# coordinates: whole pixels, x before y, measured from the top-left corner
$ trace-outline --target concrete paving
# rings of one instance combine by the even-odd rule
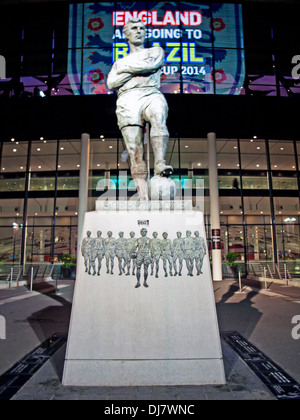
[[[222,345],[227,384],[223,386],[115,387],[63,387],[61,381],[65,350],[65,345],[29,380],[13,398],[15,400],[155,400],[163,401],[198,400],[272,400],[276,399],[260,380],[223,340]],[[300,293],[288,288],[263,290],[252,284],[246,287],[246,281],[243,285],[243,293],[239,293],[238,285],[233,280],[214,283],[215,295],[220,331],[237,331],[262,351],[296,380],[300,383],[300,340],[294,340],[291,334],[293,317],[300,314]],[[41,290],[30,293],[24,288],[0,291],[0,314],[7,319],[7,340],[0,340],[0,375],[55,332],[67,333],[71,309],[73,288],[72,284],[59,285],[58,295],[52,291],[45,293]]]

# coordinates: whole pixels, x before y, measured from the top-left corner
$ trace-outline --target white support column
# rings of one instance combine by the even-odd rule
[[[208,133],[208,146],[209,168],[209,176],[210,198],[210,209],[211,225],[212,247],[212,259],[213,277],[213,281],[222,281],[222,255],[220,237],[220,213],[219,202],[218,179],[217,159],[216,144],[216,133]]]
[[[90,144],[90,135],[84,132],[81,137],[81,155],[80,168],[79,191],[79,199],[78,220],[78,224],[77,253],[79,252],[80,248],[82,234],[82,230],[84,221],[84,216],[87,211],[88,195],[89,168]]]

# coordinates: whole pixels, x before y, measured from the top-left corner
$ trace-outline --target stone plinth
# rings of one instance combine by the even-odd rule
[[[114,262],[114,274],[106,273],[105,257],[102,262],[101,272],[99,276],[86,273],[83,256],[78,263],[75,291],[63,379],[63,385],[86,386],[133,386],[225,384],[225,379],[209,261],[206,253],[202,270],[203,274],[198,275],[194,267],[193,276],[189,275],[184,261],[181,276],[170,276],[169,261],[166,261],[167,277],[161,259],[157,278],[151,274],[151,264],[149,268],[148,287],[143,287],[143,275],[144,271],[142,267],[141,287],[135,288],[137,280],[131,269],[130,275],[120,274],[117,256]],[[135,238],[141,238],[140,229],[147,228],[147,238],[152,238],[152,233],[157,232],[160,240],[164,231],[168,233],[168,239],[174,240],[178,231],[182,232],[182,238],[186,237],[186,231],[199,231],[201,237],[205,237],[203,214],[195,211],[97,211],[86,214],[83,232],[92,231],[91,237],[95,238],[98,230],[102,230],[102,237],[107,239],[107,232],[111,230],[116,240],[120,231],[124,232],[124,238],[129,238],[130,232],[135,232]]]

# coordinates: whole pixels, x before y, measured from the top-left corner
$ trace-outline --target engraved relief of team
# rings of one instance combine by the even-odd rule
[[[158,236],[158,232],[152,232],[152,238],[147,237],[147,229],[144,228],[140,230],[141,238],[135,238],[135,232],[130,232],[130,238],[124,238],[124,232],[118,232],[118,238],[113,238],[113,233],[109,231],[106,238],[102,238],[102,232],[98,230],[96,238],[92,238],[89,230],[87,236],[83,239],[81,250],[84,258],[85,270],[89,275],[100,275],[103,260],[105,257],[106,265],[106,273],[114,274],[114,269],[115,257],[118,261],[119,275],[130,275],[132,269],[132,275],[136,275],[138,281],[136,287],[140,287],[141,268],[144,267],[144,286],[148,287],[147,280],[150,268],[151,274],[158,278],[160,262],[162,261],[164,273],[165,277],[172,276],[182,276],[183,262],[185,262],[189,277],[193,275],[194,268],[196,268],[196,275],[202,274],[202,269],[204,258],[206,254],[206,248],[204,239],[200,236],[198,231],[194,232],[193,237],[191,231],[186,231],[186,237],[183,238],[181,232],[177,232],[177,236],[174,240],[168,239],[168,232],[163,232],[161,240]]]

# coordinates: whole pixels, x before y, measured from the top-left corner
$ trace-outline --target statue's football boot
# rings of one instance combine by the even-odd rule
[[[161,176],[168,177],[173,174],[173,167],[168,165],[166,165],[165,161],[161,161],[156,164],[154,170],[154,175],[157,176]]]

